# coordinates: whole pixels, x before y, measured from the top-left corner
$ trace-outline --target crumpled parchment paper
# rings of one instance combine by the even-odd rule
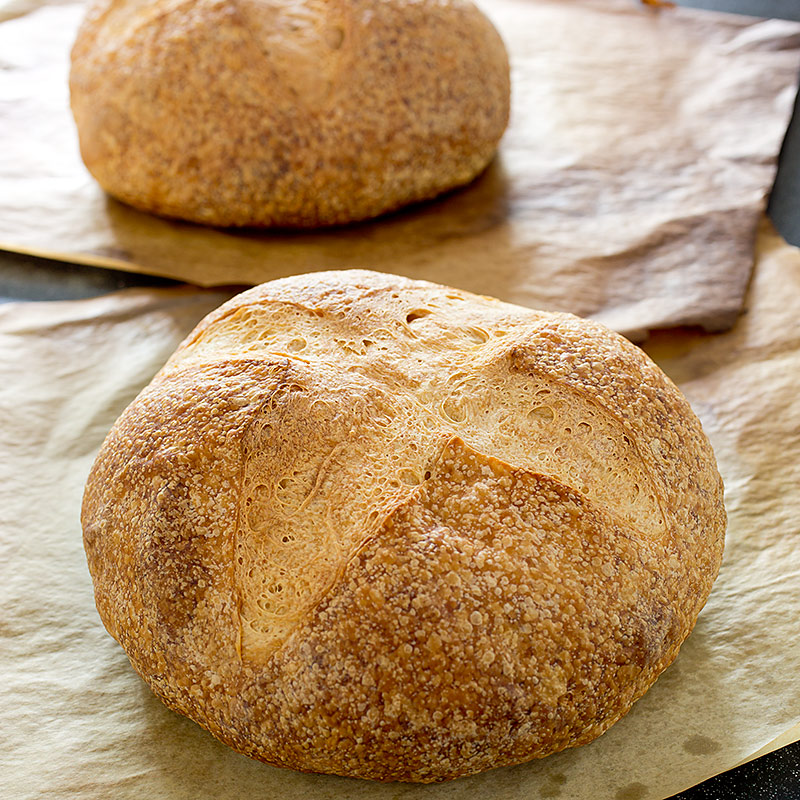
[[[0,305],[0,619],[0,769],[4,797],[33,798],[196,800],[283,798],[287,800],[492,799],[659,800],[737,764],[763,749],[800,737],[800,654],[796,633],[800,609],[800,516],[795,499],[800,477],[800,337],[795,316],[800,304],[800,250],[785,245],[765,222],[759,240],[757,268],[749,296],[749,311],[729,333],[711,336],[684,331],[658,333],[647,349],[689,397],[713,442],[726,486],[729,527],[724,564],[710,599],[678,658],[628,716],[592,744],[538,761],[435,786],[387,785],[280,770],[239,756],[191,722],[165,709],[135,674],[121,649],[104,631],[95,610],[78,519],[83,484],[96,451],[114,420],[200,317],[226,298],[224,294],[190,289],[134,290],[86,301]]]
[[[255,283],[292,273],[331,268],[364,267],[432,280],[529,306],[593,316],[626,333],[680,324],[697,324],[714,331],[730,327],[739,311],[751,270],[755,232],[775,170],[775,160],[791,112],[800,64],[800,24],[686,9],[651,9],[629,0],[486,0],[483,5],[505,38],[512,60],[513,104],[511,126],[489,171],[471,186],[439,200],[369,223],[317,233],[268,233],[224,231],[168,221],[137,212],[107,197],[83,167],[67,100],[68,55],[84,6],[75,0],[39,7],[44,0],[0,0],[0,248],[162,275],[205,286]]]

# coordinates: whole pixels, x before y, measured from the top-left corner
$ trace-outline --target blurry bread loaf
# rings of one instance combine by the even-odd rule
[[[433,284],[361,270],[296,276],[261,285],[233,298],[201,323],[114,425],[91,471],[83,504],[84,538],[100,616],[144,679],[168,706],[194,719],[231,747],[274,765],[382,780],[437,781],[526,760],[591,741],[624,715],[675,657],[706,600],[721,561],[725,523],[721,482],[709,443],[683,395],[637,347],[601,326],[569,315],[538,312]]]
[[[211,225],[314,227],[369,218],[469,182],[486,167],[507,124],[509,109],[508,57],[499,35],[483,14],[464,0],[93,0],[72,52],[71,102],[78,129],[82,156],[89,170],[110,194],[140,209]]]

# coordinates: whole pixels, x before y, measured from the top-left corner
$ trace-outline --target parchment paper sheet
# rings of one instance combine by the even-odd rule
[[[800,722],[800,648],[797,644],[797,621],[800,616],[800,513],[795,499],[800,476],[800,332],[795,320],[800,301],[800,251],[785,246],[765,224],[749,311],[727,335],[665,334],[655,337],[648,349],[688,395],[712,439],[726,483],[730,524],[724,565],[709,602],[676,662],[626,718],[593,744],[540,761],[436,786],[386,785],[279,770],[235,754],[191,722],[165,709],[133,671],[122,651],[104,631],[95,610],[82,548],[78,516],[82,487],[92,459],[111,423],[200,316],[223,299],[223,295],[195,290],[135,290],[88,301],[0,306],[0,741],[0,795],[18,800],[37,798],[185,800],[326,800],[334,798],[456,800],[469,799],[658,800],[741,762]]]
[[[252,283],[314,269],[365,267],[425,278],[527,305],[592,315],[625,332],[689,323],[715,330],[730,326],[739,310],[750,273],[755,232],[775,170],[775,160],[791,111],[800,63],[800,25],[685,9],[655,11],[630,0],[487,0],[483,4],[508,43],[513,65],[513,119],[496,162],[477,183],[444,199],[372,223],[316,234],[235,233],[165,221],[130,209],[106,197],[81,165],[67,94],[68,53],[83,9],[77,1],[37,8],[42,0],[0,0],[0,85],[0,247],[75,261],[154,273],[203,285]]]

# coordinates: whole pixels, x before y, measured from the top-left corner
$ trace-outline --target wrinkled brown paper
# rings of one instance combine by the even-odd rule
[[[435,786],[387,785],[280,770],[238,756],[188,720],[165,709],[133,671],[120,647],[105,633],[94,608],[78,518],[83,483],[97,448],[118,414],[148,380],[194,323],[225,296],[197,290],[135,290],[88,301],[0,306],[0,610],[0,765],[4,797],[27,798],[210,800],[219,798],[309,800],[465,799],[659,800],[739,763],[771,743],[784,744],[800,735],[800,654],[795,633],[800,612],[800,517],[795,499],[800,476],[800,345],[795,314],[800,305],[800,250],[789,247],[765,224],[760,235],[758,262],[747,314],[726,334],[661,333],[650,341],[649,351],[687,394],[712,439],[726,485],[729,528],[724,564],[706,608],[678,658],[628,716],[592,744],[536,762]]]
[[[174,277],[201,285],[255,283],[292,273],[331,268],[365,267],[432,280],[526,305],[591,315],[626,333],[679,324],[698,324],[715,331],[731,325],[739,311],[751,269],[755,232],[775,170],[775,160],[791,110],[800,64],[800,25],[685,9],[649,10],[633,0],[489,0],[483,4],[507,41],[513,68],[513,117],[496,162],[474,185],[445,198],[374,222],[315,234],[228,232],[163,220],[133,210],[105,196],[81,164],[67,93],[68,54],[83,8],[75,1],[36,9],[41,0],[0,0],[0,93],[0,248]]]

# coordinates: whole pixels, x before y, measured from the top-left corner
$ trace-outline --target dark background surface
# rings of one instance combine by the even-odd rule
[[[168,286],[175,282],[143,275],[49,261],[0,251],[0,301],[73,299],[99,295],[129,286]],[[800,800],[800,741],[705,782],[675,796],[675,800]],[[769,213],[781,234],[791,243],[800,246],[800,102],[798,102],[782,149],[778,173],[769,204]],[[681,5],[762,16],[773,16],[800,21],[800,0],[682,0]],[[646,794],[639,800],[647,800]]]

